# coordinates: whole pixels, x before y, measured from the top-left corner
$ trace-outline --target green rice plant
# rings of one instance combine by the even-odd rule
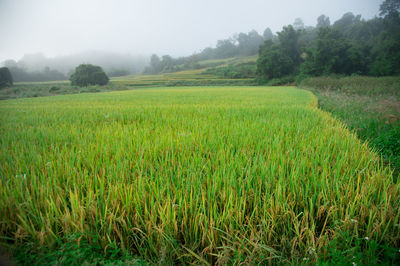
[[[400,233],[399,184],[394,183],[390,169],[384,167],[377,153],[361,141],[340,122],[317,108],[317,98],[310,92],[290,87],[182,87],[123,91],[0,101],[0,242],[15,249],[30,242],[53,251],[70,235],[80,235],[78,240],[93,246],[99,246],[103,251],[119,249],[152,263],[169,264],[230,264],[234,263],[261,264],[317,262],[319,258],[329,258],[329,243],[345,232],[355,237],[371,239],[385,246],[399,248]]]

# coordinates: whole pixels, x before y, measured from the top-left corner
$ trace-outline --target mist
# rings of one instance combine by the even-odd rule
[[[200,51],[207,47],[215,47],[217,40],[228,38],[236,33],[255,30],[261,34],[268,26],[275,33],[285,25],[292,24],[295,18],[301,18],[306,25],[314,26],[319,15],[324,14],[334,21],[338,19],[346,12],[358,13],[366,20],[377,15],[381,1],[373,0],[340,0],[336,1],[320,0],[297,1],[291,0],[271,1],[251,0],[246,2],[237,0],[223,1],[151,0],[147,1],[109,0],[68,1],[42,0],[0,0],[0,29],[3,39],[0,43],[0,62],[9,59],[19,60],[32,58],[32,54],[47,59],[46,65],[67,73],[79,61],[95,61],[95,54],[102,54],[100,61],[107,61],[113,55],[124,61],[121,65],[137,62],[135,69],[129,69],[133,72],[144,64],[146,58],[153,54],[177,56],[187,56]],[[56,62],[71,56],[75,59],[66,60],[72,63],[63,66]],[[43,63],[38,68],[44,67]]]

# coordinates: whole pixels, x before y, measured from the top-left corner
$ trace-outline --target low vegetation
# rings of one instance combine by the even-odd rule
[[[95,262],[99,250],[105,259],[132,260],[137,257],[151,263],[169,264],[294,263],[399,263],[400,219],[399,184],[395,183],[389,170],[382,165],[378,155],[362,142],[340,122],[317,108],[317,100],[310,92],[287,87],[203,87],[199,88],[164,88],[0,101],[0,116],[0,242],[21,260],[16,251],[26,248],[28,254],[35,254],[40,257],[26,256],[26,263],[34,263],[47,254],[55,261],[86,257]],[[37,245],[44,249],[35,252]]]
[[[27,98],[59,95],[70,94],[88,93],[103,92],[124,90],[133,89],[133,88],[122,84],[110,83],[108,85],[102,86],[96,85],[84,87],[72,86],[67,81],[63,82],[58,81],[58,82],[40,82],[19,83],[15,83],[13,87],[8,86],[0,90],[0,100],[3,100],[19,98]]]
[[[355,77],[323,77],[306,79],[301,82],[300,87],[312,90],[314,94],[318,97],[320,108],[328,111],[341,120],[363,140],[368,142],[373,147],[381,154],[385,163],[390,165],[395,172],[395,176],[398,176],[400,172],[400,77],[386,77],[378,78],[353,76]]]
[[[256,67],[255,63],[242,63],[244,64],[236,65],[231,65],[219,67],[209,68],[203,73],[206,74],[213,74],[220,78],[239,79],[244,79],[255,78],[256,76]]]
[[[105,251],[97,242],[97,236],[93,236],[94,241],[90,244],[78,234],[73,234],[66,237],[57,239],[56,243],[51,248],[33,243],[24,243],[18,246],[18,249],[14,249],[12,253],[13,262],[18,265],[38,265],[36,266],[48,265],[118,265],[122,266],[127,265],[150,265],[147,262],[131,255],[127,252],[120,249],[117,244],[113,243],[108,246]],[[9,253],[7,257],[11,257]],[[0,260],[3,264],[5,262]]]

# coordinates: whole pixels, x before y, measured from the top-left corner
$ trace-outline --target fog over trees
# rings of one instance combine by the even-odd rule
[[[397,18],[396,16],[397,0],[385,1],[379,13],[378,7],[383,1],[366,2],[358,0],[351,2],[341,0],[334,3],[324,3],[314,0],[310,0],[300,5],[286,5],[287,0],[283,0],[281,4],[251,2],[245,5],[238,1],[232,1],[226,8],[228,12],[218,12],[218,16],[213,17],[215,12],[200,6],[194,10],[195,5],[172,0],[168,6],[155,0],[153,4],[120,1],[119,5],[106,2],[92,13],[90,21],[87,14],[81,12],[88,3],[82,3],[83,7],[74,11],[70,16],[64,16],[72,7],[63,3],[48,1],[47,5],[33,5],[34,1],[23,4],[6,0],[0,4],[3,10],[0,22],[7,20],[14,27],[0,47],[11,54],[21,53],[20,42],[10,43],[17,37],[22,40],[29,37],[29,45],[23,46],[26,50],[20,59],[10,57],[0,62],[1,66],[8,67],[15,81],[44,81],[68,79],[74,69],[80,64],[92,64],[101,66],[109,77],[139,73],[154,74],[200,68],[199,61],[211,59],[220,59],[261,55],[258,61],[258,74],[267,78],[275,78],[291,74],[318,75],[324,73],[337,72],[377,75],[393,74],[396,58],[384,51],[396,51]],[[347,62],[345,66],[337,60],[323,69],[319,66],[332,60],[318,58],[320,54],[338,56]],[[32,22],[25,29],[20,27],[15,14],[24,15],[25,20]],[[345,7],[354,10],[358,10],[370,17],[366,19],[354,12],[345,12]],[[32,47],[43,47],[43,53],[26,52],[36,49]],[[32,26],[39,26],[29,34],[25,31]],[[62,9],[65,11],[54,17],[55,11]],[[185,17],[180,11],[189,6]],[[47,51],[58,55],[49,57]],[[134,10],[135,16],[126,10]],[[201,15],[205,18],[201,20],[196,19]],[[164,7],[165,13],[158,13]],[[32,32],[36,32],[38,36],[32,36]],[[188,48],[196,52],[188,53]],[[150,13],[153,20],[148,21]],[[0,31],[6,29],[0,25]],[[82,53],[75,50],[87,50]]]
[[[11,59],[2,62],[2,65],[9,68],[13,75],[15,81],[40,81],[61,80],[65,80],[80,63],[87,63],[100,65],[110,77],[132,74],[141,72],[148,63],[148,58],[144,56],[134,56],[127,54],[122,54],[98,51],[90,51],[66,56],[48,57],[41,53],[24,55],[20,60],[16,61]]]

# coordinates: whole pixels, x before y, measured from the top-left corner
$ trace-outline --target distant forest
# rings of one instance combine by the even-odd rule
[[[85,63],[89,63],[101,66],[106,72],[109,77],[118,76],[122,76],[142,72],[145,67],[148,63],[148,59],[143,56],[134,56],[130,55],[98,51],[92,51],[66,56],[60,56],[52,58],[48,58],[41,54],[34,54],[26,55],[18,61],[12,60],[5,60],[2,64],[10,70],[14,81],[19,82],[42,81],[48,81],[67,80],[72,73],[73,70],[79,65]]]
[[[289,75],[298,75],[302,77],[327,75],[331,74],[383,76],[400,74],[400,0],[385,0],[380,8],[380,17],[376,17],[370,20],[363,20],[360,15],[356,16],[351,13],[347,13],[331,25],[329,18],[323,15],[320,16],[316,27],[304,27],[301,22],[285,27],[277,35],[277,39],[266,41],[260,46],[257,64],[257,74],[267,79],[280,78]]]
[[[213,59],[220,59],[233,57],[258,55],[257,63],[254,69],[256,75],[261,79],[269,80],[296,76],[301,78],[312,76],[335,74],[351,75],[352,74],[376,76],[396,75],[400,74],[400,0],[386,0],[381,4],[379,16],[369,20],[362,19],[360,15],[355,15],[350,12],[346,13],[338,20],[333,23],[330,22],[330,18],[324,15],[318,17],[316,26],[305,26],[301,18],[296,18],[293,24],[283,27],[282,31],[273,34],[270,28],[266,28],[262,35],[253,30],[248,33],[240,33],[230,38],[218,41],[215,48],[208,47],[201,52],[188,57],[174,58],[166,54],[160,58],[155,54],[151,56],[150,64],[144,72],[150,74],[200,68],[199,61]]]
[[[153,54],[149,60],[143,57],[100,52],[92,52],[49,59],[40,54],[32,55],[27,55],[17,62],[13,60],[3,62],[4,66],[9,68],[14,81],[41,81],[66,80],[76,66],[83,63],[89,63],[99,65],[105,70],[108,76],[121,76],[136,73],[155,74],[180,71],[188,69],[199,69],[205,67],[198,62],[210,59],[208,66],[212,66],[212,60],[223,59],[235,57],[258,56],[256,63],[248,63],[237,66],[220,67],[206,70],[206,73],[211,73],[230,78],[256,78],[261,82],[277,79],[291,81],[308,77],[334,74],[345,75],[358,75],[379,76],[396,75],[400,74],[400,0],[386,0],[381,4],[379,16],[369,20],[362,19],[360,15],[355,15],[350,12],[346,13],[338,20],[332,23],[329,17],[322,15],[318,17],[316,26],[306,26],[300,18],[296,18],[292,24],[284,27],[281,31],[274,34],[268,26],[261,35],[255,29],[247,33],[240,33],[226,39],[218,40],[215,47],[209,47],[191,56],[174,58],[169,55],[160,56]]]

